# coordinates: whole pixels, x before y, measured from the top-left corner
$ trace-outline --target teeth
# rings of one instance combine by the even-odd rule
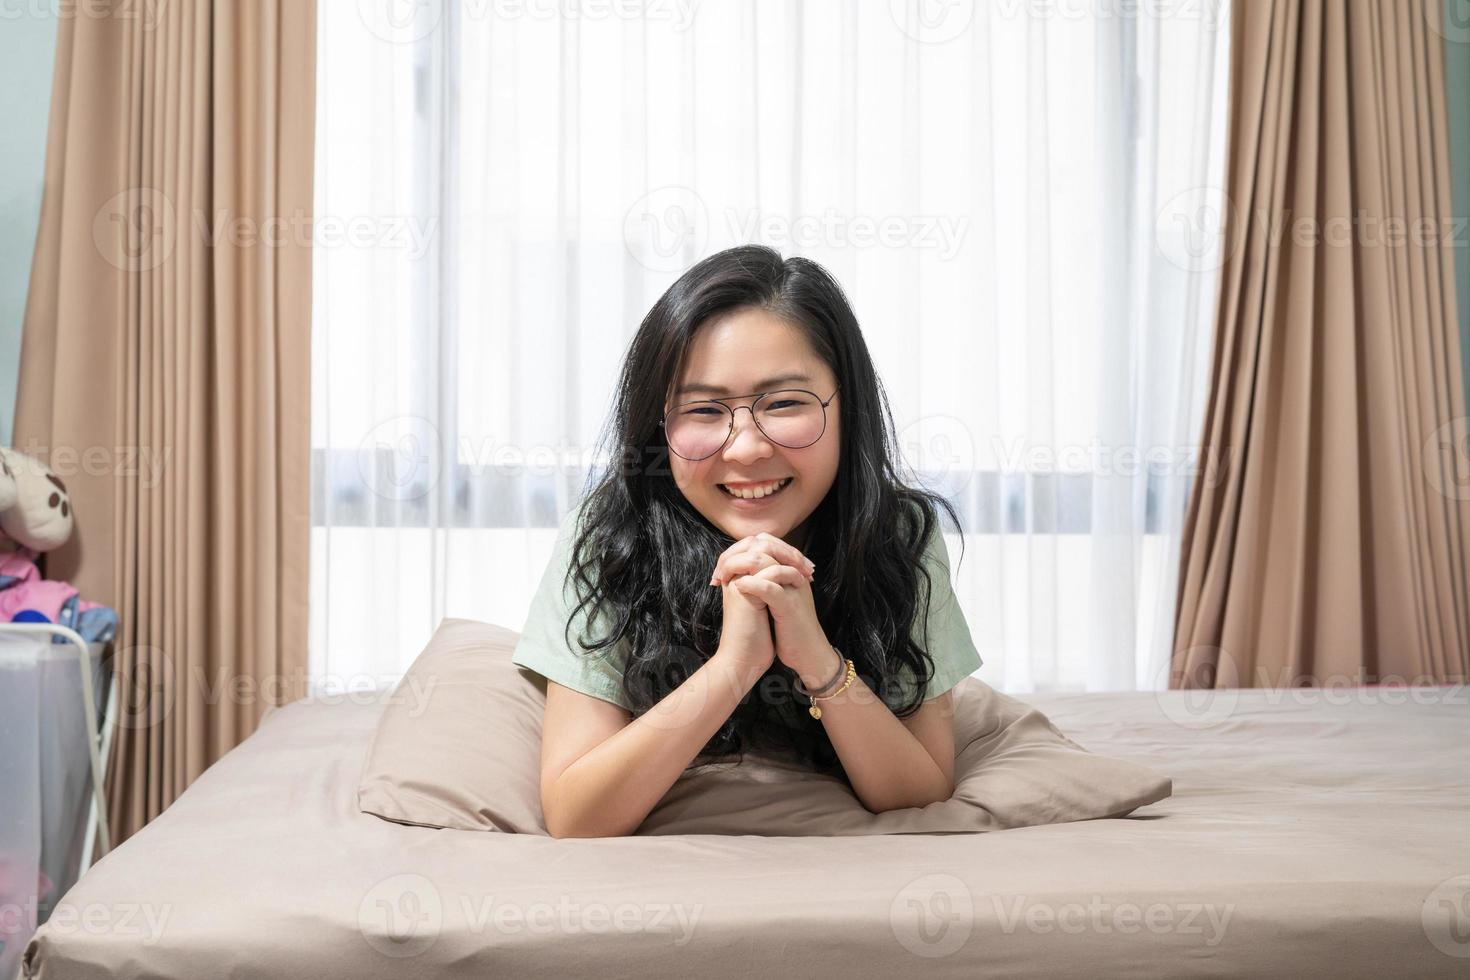
[[[745,499],[759,499],[774,493],[789,483],[791,478],[787,478],[782,480],[752,488],[733,489],[727,486],[722,485],[726,492],[733,496]]]

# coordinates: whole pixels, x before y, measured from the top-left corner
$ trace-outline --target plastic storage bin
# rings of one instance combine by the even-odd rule
[[[47,624],[0,624],[0,978],[14,977],[29,937],[79,876],[93,854],[89,831],[100,821],[105,839],[105,801],[101,800],[100,774],[106,748],[98,737],[111,692],[110,660],[103,656],[108,644],[87,644],[75,633]],[[83,676],[80,651],[85,645],[88,655],[87,676]],[[67,642],[53,642],[53,635],[68,635]]]

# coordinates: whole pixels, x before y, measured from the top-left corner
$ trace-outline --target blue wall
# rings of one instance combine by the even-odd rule
[[[5,151],[0,153],[0,444],[11,444],[24,308],[40,207],[56,33],[56,24],[53,4],[13,4],[0,18],[0,115]]]

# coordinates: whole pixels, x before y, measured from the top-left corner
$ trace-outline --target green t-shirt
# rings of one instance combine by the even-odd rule
[[[579,502],[567,515],[559,529],[552,555],[541,578],[511,661],[569,688],[632,710],[622,689],[622,667],[627,663],[631,644],[626,636],[613,646],[593,653],[567,647],[568,636],[574,643],[581,636],[607,636],[605,610],[593,630],[587,631],[586,609],[580,610],[565,637],[563,631],[577,600],[574,583],[568,580],[571,548],[582,506]],[[942,533],[934,533],[924,555],[934,589],[929,608],[927,647],[921,618],[916,620],[911,634],[915,642],[931,654],[936,672],[925,694],[930,700],[948,691],[979,668],[983,662],[973,642],[968,626],[952,589],[947,547]],[[915,684],[912,671],[906,667],[896,679],[897,693],[906,697]]]

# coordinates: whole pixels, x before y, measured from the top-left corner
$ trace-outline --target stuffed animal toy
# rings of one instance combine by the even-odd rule
[[[77,589],[67,582],[42,579],[33,559],[65,542],[73,530],[74,517],[69,495],[62,480],[37,459],[12,449],[0,447],[0,622],[52,622],[72,628],[89,641],[105,642],[115,635],[117,613],[101,604],[81,599]]]
[[[9,540],[31,550],[34,556],[57,547],[69,538],[73,528],[73,518],[69,495],[63,482],[46,466],[35,458],[8,448],[0,447],[0,529]],[[7,549],[0,542],[0,550],[15,550],[13,546]]]

